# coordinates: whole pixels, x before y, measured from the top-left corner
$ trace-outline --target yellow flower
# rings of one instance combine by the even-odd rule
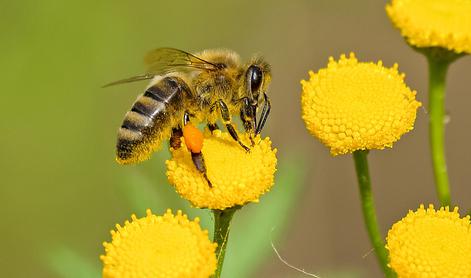
[[[351,52],[349,59],[343,54],[338,62],[330,57],[327,68],[322,69],[317,73],[309,71],[310,81],[301,80],[303,90],[301,99],[302,109],[302,117],[309,132],[330,148],[331,154],[335,155],[349,153],[359,150],[372,149],[382,149],[389,147],[405,133],[413,129],[417,109],[422,104],[415,100],[416,92],[409,89],[403,81],[405,75],[399,73],[397,63],[391,68],[383,68],[381,60],[377,64],[359,62]]]
[[[471,233],[470,216],[460,218],[457,206],[453,211],[449,211],[448,207],[437,210],[431,204],[427,210],[422,204],[416,212],[410,211],[405,218],[394,224],[387,236],[387,248],[390,254],[390,267],[394,269],[400,278],[417,277],[448,277],[452,278],[471,277]]]
[[[467,0],[392,0],[391,4],[386,6],[387,13],[393,23],[400,31],[410,44],[417,47],[439,47],[448,49],[458,53],[464,52],[471,53],[471,1]]]
[[[104,243],[106,254],[100,257],[104,264],[103,273],[103,278],[131,278],[135,277],[144,278],[175,277],[184,278],[207,278],[215,272],[216,266],[216,259],[215,250],[217,244],[211,242],[208,238],[208,232],[201,230],[198,217],[193,221],[188,220],[187,216],[180,211],[174,216],[170,209],[162,216],[153,215],[151,211],[147,209],[147,216],[139,219],[133,214],[131,222],[126,221],[124,227],[116,224],[116,231],[111,231],[112,243]]]
[[[207,181],[194,165],[190,153],[184,145],[177,150],[171,149],[172,159],[166,162],[167,166],[167,174],[169,181],[180,195],[191,202],[193,206],[200,208],[223,209],[252,202],[258,202],[260,196],[271,188],[274,180],[274,174],[276,170],[276,149],[272,149],[270,139],[266,138],[262,140],[258,136],[255,140],[256,144],[247,152],[227,133],[216,130],[212,134],[205,132],[202,151],[207,171],[207,176],[213,187],[209,187]],[[247,134],[240,134],[241,140],[250,146]]]

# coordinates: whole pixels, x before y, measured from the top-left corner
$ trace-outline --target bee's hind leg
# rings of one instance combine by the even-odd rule
[[[209,187],[212,188],[212,185],[210,181],[207,176],[207,173],[203,155],[202,152],[197,153],[191,152],[192,159],[193,163],[198,171],[202,173],[207,182]]]
[[[171,148],[175,149],[179,149],[181,146],[181,137],[183,137],[183,132],[181,128],[179,127],[175,128],[172,128],[172,131],[170,140],[170,144]]]
[[[184,113],[183,123],[184,127],[182,132],[179,141],[182,136],[185,138],[185,141],[188,149],[191,153],[193,163],[198,171],[202,173],[207,182],[209,187],[212,188],[212,185],[207,176],[207,173],[203,155],[201,151],[202,149],[202,135],[200,131],[190,124],[190,114],[187,112]],[[200,140],[195,140],[195,136],[200,136],[201,144],[195,143]],[[172,129],[172,139],[174,133]],[[197,141],[195,142],[191,140]]]

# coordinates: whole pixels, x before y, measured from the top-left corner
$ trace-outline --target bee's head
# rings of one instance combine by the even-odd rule
[[[245,83],[243,97],[246,101],[240,114],[245,118],[244,123],[246,131],[253,130],[255,135],[259,134],[264,125],[270,111],[270,103],[266,93],[271,79],[271,72],[269,64],[264,61],[260,58],[255,58],[248,66],[245,72]],[[260,116],[260,122],[257,123],[257,109],[262,106],[263,106]]]
[[[256,106],[259,102],[263,101],[263,94],[267,91],[269,84],[271,80],[271,72],[269,64],[264,61],[260,58],[256,58],[250,65],[247,69],[245,77],[246,77],[246,89],[248,92],[248,96],[251,100],[252,104]]]

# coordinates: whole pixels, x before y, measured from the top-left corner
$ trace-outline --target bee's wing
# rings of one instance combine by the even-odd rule
[[[142,74],[144,75],[139,75],[128,78],[123,79],[119,80],[106,84],[102,86],[103,88],[111,86],[125,83],[129,83],[139,81],[146,80],[154,78],[155,75],[149,74]]]
[[[212,63],[204,60],[194,55],[184,51],[172,48],[159,48],[149,52],[145,57],[144,60],[148,67],[147,73],[123,79],[105,85],[102,87],[106,87],[114,85],[139,81],[151,79],[158,75],[163,75],[172,72],[188,72],[196,70],[215,70],[219,68],[218,65]]]
[[[159,74],[178,71],[207,70],[214,70],[218,69],[218,66],[208,61],[206,61],[194,55],[184,51],[172,48],[158,48],[151,51],[146,55],[144,60],[148,67],[148,73]]]

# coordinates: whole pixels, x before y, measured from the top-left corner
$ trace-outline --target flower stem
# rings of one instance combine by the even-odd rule
[[[214,234],[213,241],[217,243],[218,245],[216,249],[217,263],[217,268],[215,273],[213,276],[214,278],[218,278],[221,276],[225,253],[230,231],[230,223],[233,216],[236,210],[241,207],[235,207],[222,210],[213,210],[215,224],[214,222]]]
[[[374,248],[376,255],[386,277],[396,277],[395,271],[388,267],[388,253],[385,247],[382,236],[379,230],[371,187],[371,183],[369,174],[367,157],[368,151],[364,151],[360,150],[353,153],[353,154],[359,187],[364,219],[370,240]]]
[[[442,206],[450,206],[450,197],[449,182],[445,156],[445,149],[444,145],[445,137],[445,110],[444,106],[445,96],[445,90],[446,76],[450,61],[445,59],[437,59],[430,54],[428,57],[429,71],[429,126],[429,137],[431,150],[435,181],[438,198]]]

